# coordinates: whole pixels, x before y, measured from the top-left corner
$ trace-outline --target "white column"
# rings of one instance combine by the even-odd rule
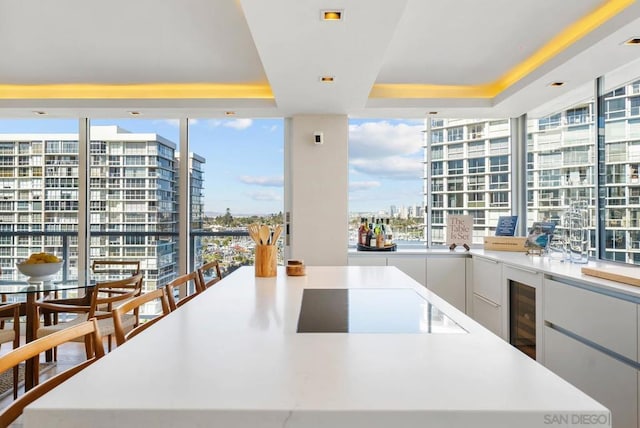
[[[304,259],[306,265],[347,265],[348,229],[348,117],[344,115],[299,115],[285,120],[285,225],[288,229],[289,234],[285,236],[285,258]],[[322,134],[322,144],[316,144],[316,136]]]

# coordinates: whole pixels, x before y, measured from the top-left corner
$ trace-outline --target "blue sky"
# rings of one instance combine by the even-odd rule
[[[191,151],[205,157],[205,212],[223,212],[230,207],[232,214],[264,214],[283,211],[284,123],[283,119],[191,119],[189,130]],[[355,119],[350,121],[349,172],[349,187],[350,211],[371,211],[388,210],[390,206],[421,204],[422,198],[422,137],[423,121]],[[117,125],[131,132],[154,132],[176,143],[179,139],[179,120],[135,119],[92,120],[91,125]],[[34,120],[0,120],[0,133],[28,133],[77,132],[78,120],[38,119]]]

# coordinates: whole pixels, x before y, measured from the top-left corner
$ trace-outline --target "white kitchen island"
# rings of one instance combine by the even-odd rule
[[[114,351],[24,410],[24,427],[154,427],[293,428],[472,427],[476,428],[573,426],[610,427],[610,411],[467,317],[394,267],[307,267],[306,277],[287,277],[281,267],[276,278],[255,278],[253,267],[242,268],[128,343]],[[418,310],[413,303],[402,310],[393,302],[388,302],[401,321],[399,330],[411,323],[419,332],[297,333],[303,289],[346,289],[412,289],[419,294],[417,301],[425,300]],[[426,300],[449,316],[428,318],[435,311]],[[367,321],[367,310],[359,309],[359,319]]]

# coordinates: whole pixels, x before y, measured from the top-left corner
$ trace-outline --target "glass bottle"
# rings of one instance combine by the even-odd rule
[[[589,232],[588,227],[589,219],[588,206],[586,201],[582,200],[571,201],[570,207],[565,215],[565,227],[567,230],[567,247],[569,255],[568,257],[571,262],[583,264],[588,262],[588,250]]]
[[[385,245],[390,247],[393,243],[393,234],[392,229],[390,224],[390,220],[388,217],[386,220],[385,231],[386,235],[385,240]]]
[[[363,245],[365,245],[366,241],[367,227],[366,220],[368,219],[364,218],[361,218],[361,222],[358,231],[358,244]]]

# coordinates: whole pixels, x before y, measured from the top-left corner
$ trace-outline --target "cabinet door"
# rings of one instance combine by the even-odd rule
[[[638,378],[636,369],[619,361],[608,355],[582,343],[551,328],[545,327],[544,339],[545,343],[545,365],[551,370],[608,408],[612,413],[612,427],[617,428],[638,427]]]
[[[477,294],[494,302],[501,306],[502,302],[502,290],[503,286],[502,277],[502,264],[496,261],[479,257],[473,257],[473,293]]]
[[[425,284],[426,269],[425,256],[402,256],[398,257],[394,256],[387,257],[387,266],[395,266],[418,282],[424,286]]]
[[[426,260],[427,279],[426,284],[427,288],[435,293],[461,311],[466,312],[466,276],[465,269],[466,259],[461,257],[433,257]]]
[[[348,264],[351,266],[386,266],[386,257],[374,256],[355,256],[353,257],[348,257]]]
[[[502,310],[501,306],[482,296],[473,293],[472,312],[472,318],[479,323],[497,335],[502,337]]]

